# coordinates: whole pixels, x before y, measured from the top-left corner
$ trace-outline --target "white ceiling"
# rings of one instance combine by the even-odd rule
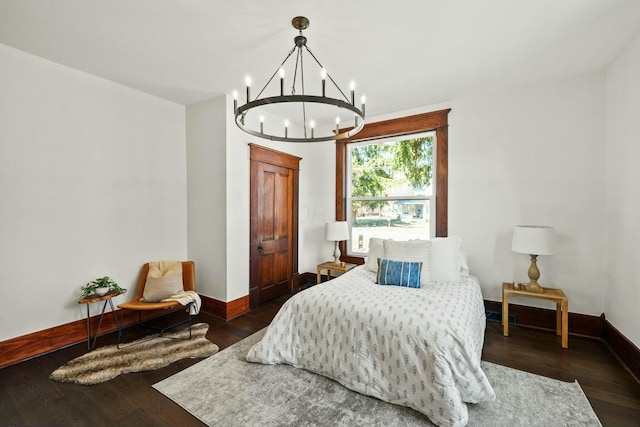
[[[367,114],[371,116],[448,101],[491,86],[519,84],[604,69],[640,31],[640,1],[632,0],[298,0],[0,0],[0,42],[64,65],[80,70],[186,105],[243,89],[244,75],[251,74],[261,87],[292,47],[296,32],[289,22],[296,15],[306,15],[312,24],[304,33],[313,52],[344,89],[352,79],[357,82],[359,92],[367,95]]]

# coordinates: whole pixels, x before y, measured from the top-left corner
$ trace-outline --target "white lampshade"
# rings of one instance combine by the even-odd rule
[[[514,228],[512,244],[512,251],[533,255],[550,255],[554,253],[555,249],[555,235],[553,227],[543,226],[522,225]]]
[[[340,221],[336,222],[327,222],[325,228],[325,239],[329,241],[342,241],[350,239],[349,232],[348,223],[345,221]]]

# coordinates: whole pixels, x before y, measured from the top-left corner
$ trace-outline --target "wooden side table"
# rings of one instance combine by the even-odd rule
[[[556,306],[556,334],[561,336],[562,348],[568,348],[568,299],[561,289],[543,287],[543,293],[527,292],[521,285],[519,289],[514,289],[514,283],[503,283],[502,304],[502,314],[503,332],[504,336],[508,336],[509,332],[508,313],[509,308],[508,304],[510,295],[515,296],[523,296],[548,300],[555,302]]]
[[[345,273],[357,266],[356,264],[352,264],[346,263],[336,264],[332,261],[328,261],[317,265],[317,284],[321,283],[322,279],[322,272],[325,271],[329,279],[331,278],[331,271],[337,271],[335,272]]]
[[[88,349],[90,350],[95,346],[98,334],[107,304],[109,304],[116,323],[118,333],[120,338],[122,336],[121,325],[114,308],[112,298],[121,294],[123,292],[115,291],[111,291],[104,295],[92,295],[81,298],[78,302],[80,304],[86,304],[87,308],[87,339]],[[89,305],[100,301],[104,301],[98,324],[93,339],[93,345],[91,345],[91,338],[90,318]]]

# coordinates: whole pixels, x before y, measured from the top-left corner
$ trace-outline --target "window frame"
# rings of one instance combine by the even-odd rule
[[[379,144],[383,144],[387,142],[397,143],[408,138],[405,137],[395,137],[393,138],[384,138],[362,142],[353,143],[347,146],[345,163],[346,167],[345,184],[345,205],[346,221],[352,223],[354,219],[352,216],[353,212],[353,203],[361,201],[396,202],[400,200],[406,201],[411,200],[420,203],[429,204],[429,221],[428,232],[429,236],[435,236],[435,195],[432,191],[427,195],[400,195],[372,196],[364,196],[354,197],[349,194],[353,184],[351,181],[349,164],[353,161],[350,152],[353,146],[361,146]],[[433,143],[432,190],[437,187],[435,172],[437,143],[435,132],[429,131],[430,132],[418,133],[406,136],[412,139],[428,138],[433,138]],[[353,250],[353,242],[351,239],[346,242],[346,250],[345,255],[357,257],[362,256],[367,256],[365,252]],[[353,232],[353,225],[350,230]]]
[[[435,205],[435,237],[447,237],[448,193],[448,115],[451,109],[445,109],[436,111],[366,124],[364,128],[352,138],[336,141],[336,221],[347,221],[346,204],[347,162],[347,144],[382,139],[399,137],[426,132],[435,132],[436,140],[435,169],[436,183],[435,192],[433,198]],[[364,257],[347,255],[347,249],[346,242],[339,242],[341,253],[346,254],[341,257],[342,261],[359,264],[364,264]],[[340,129],[341,134],[344,129]]]

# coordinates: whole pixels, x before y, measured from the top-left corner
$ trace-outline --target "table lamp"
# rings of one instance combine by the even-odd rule
[[[531,292],[542,293],[543,289],[538,283],[540,272],[537,266],[537,257],[540,255],[550,255],[554,253],[555,241],[555,235],[553,227],[543,226],[522,225],[514,228],[512,244],[512,250],[515,252],[529,254],[531,258],[531,264],[528,270],[528,276],[531,281],[525,285],[526,291]]]
[[[339,241],[348,240],[350,236],[349,232],[348,223],[345,221],[338,221],[336,222],[327,222],[325,228],[325,239],[329,241],[334,241],[335,246],[334,247],[333,258],[334,256],[334,264],[340,264],[340,259],[341,253],[338,245]]]

